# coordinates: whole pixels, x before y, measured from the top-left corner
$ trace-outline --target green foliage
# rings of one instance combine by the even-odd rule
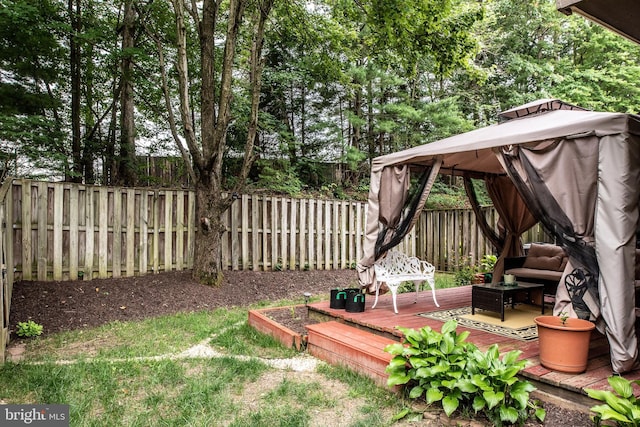
[[[565,326],[569,316],[568,312],[563,311],[558,314],[562,325]]]
[[[455,282],[457,286],[463,286],[471,284],[473,280],[474,274],[478,272],[477,266],[473,265],[470,257],[465,256],[460,258],[458,264],[454,266],[454,270]]]
[[[38,336],[42,334],[43,330],[43,326],[37,323],[32,320],[29,320],[25,322],[18,322],[16,331],[16,335],[20,337],[26,338]]]
[[[454,179],[450,177],[444,177],[440,176],[435,182],[426,204],[426,209],[465,209],[471,207],[465,190],[462,179]],[[473,179],[472,181],[480,206],[491,206],[492,202],[487,193],[486,188],[482,180]]]
[[[475,269],[471,266],[465,266],[455,271],[455,282],[457,286],[465,286],[471,284],[475,273]]]
[[[640,54],[640,47],[579,15],[568,16],[558,13],[554,1],[516,2],[508,0],[497,0],[485,3],[485,19],[476,26],[475,35],[481,47],[473,66],[455,76],[456,83],[449,92],[466,100],[459,106],[478,125],[494,124],[497,112],[540,98],[558,98],[577,105],[596,110],[634,112],[640,110],[637,81],[639,77],[640,67],[637,59]]]
[[[256,185],[269,190],[293,196],[299,195],[301,193],[303,184],[299,178],[290,170],[283,171],[272,168],[268,166],[265,166],[259,176],[259,179]]]
[[[481,412],[497,426],[508,424],[522,423],[533,414],[540,420],[544,421],[545,411],[529,398],[529,393],[535,389],[533,385],[517,378],[517,373],[525,367],[525,360],[517,361],[521,351],[510,351],[500,358],[497,344],[493,345],[484,353],[471,343],[466,342],[469,332],[457,333],[457,322],[451,319],[442,326],[441,333],[427,327],[417,330],[405,328],[397,328],[404,334],[405,342],[388,345],[384,350],[395,356],[385,370],[389,373],[388,386],[407,385],[409,397],[413,399],[424,398],[427,404],[439,402],[448,417],[456,411],[470,411]]]
[[[613,376],[608,378],[608,382],[614,391],[589,389],[585,389],[589,397],[605,402],[604,404],[593,406],[590,410],[596,414],[593,418],[594,422],[599,426],[602,420],[615,422],[616,426],[624,427],[631,426],[640,426],[640,401],[634,396],[633,385],[640,386],[640,380],[635,380],[631,381],[619,376]]]
[[[481,260],[480,261],[480,270],[483,272],[493,272],[495,265],[497,261],[497,256],[492,254],[485,254]]]
[[[261,159],[285,159],[286,168],[262,171],[256,185],[284,194],[299,195],[304,188],[330,190],[331,181],[319,165],[320,161],[342,161],[348,172],[333,197],[354,197],[349,190],[367,191],[368,160],[378,155],[429,142],[495,122],[497,112],[541,97],[556,97],[594,110],[639,112],[640,47],[579,16],[565,16],[557,12],[553,2],[427,0],[418,2],[407,0],[353,2],[332,0],[307,8],[304,3],[286,2],[274,5],[265,40],[265,56],[256,153]],[[112,83],[129,77],[134,85],[137,139],[151,145],[142,151],[166,153],[176,144],[168,129],[169,122],[160,79],[157,49],[161,49],[169,62],[176,56],[174,12],[169,2],[149,2],[138,11],[149,37],[139,37],[135,47],[121,50],[118,9],[103,1],[81,4],[81,32],[75,36],[81,54],[80,148],[71,147],[69,41],[72,35],[65,4],[48,0],[4,0],[0,9],[0,67],[5,78],[0,84],[0,148],[18,159],[11,162],[18,175],[36,177],[34,170],[41,167],[69,176],[72,155],[82,156],[87,168],[99,159],[108,169],[118,162],[117,137],[120,109],[113,109],[114,94]],[[225,164],[241,158],[249,125],[248,37],[242,36],[237,47],[239,67],[232,82],[233,100],[225,147]],[[201,78],[199,67],[198,23],[186,20],[187,56],[191,82],[186,98],[200,100]],[[433,190],[426,208],[462,208],[468,206],[464,192],[452,185],[452,192]],[[199,102],[192,103],[194,144],[203,150],[201,114]],[[167,90],[174,103],[180,98],[175,69],[168,74]],[[131,76],[120,76],[119,60],[131,55],[137,64]],[[216,59],[214,75],[220,75],[221,48],[212,52]],[[226,28],[227,13],[219,13],[218,29]],[[479,194],[481,205],[490,203],[485,193]],[[176,117],[178,130],[186,125],[181,117]],[[234,174],[229,173],[227,185],[235,185]]]
[[[362,162],[366,160],[367,155],[356,148],[356,147],[348,146],[343,157],[343,160],[351,171],[355,171],[361,166]]]

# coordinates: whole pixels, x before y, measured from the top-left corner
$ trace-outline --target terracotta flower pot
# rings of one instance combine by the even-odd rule
[[[483,273],[475,273],[472,282],[472,284],[481,284],[485,283],[485,274]]]
[[[580,373],[585,371],[587,365],[591,332],[596,327],[593,323],[586,320],[574,318],[568,318],[564,326],[559,316],[538,316],[534,320],[537,325],[541,365],[553,370],[570,373]]]

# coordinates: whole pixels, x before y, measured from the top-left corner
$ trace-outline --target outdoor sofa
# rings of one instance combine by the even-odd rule
[[[516,277],[516,281],[539,283],[544,285],[544,294],[547,295],[555,296],[557,287],[561,279],[565,267],[568,261],[568,257],[562,248],[556,245],[543,243],[532,243],[527,252],[526,256],[505,258],[505,274],[512,274]]]

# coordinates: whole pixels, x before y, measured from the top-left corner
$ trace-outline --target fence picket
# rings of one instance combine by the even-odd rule
[[[162,236],[162,240],[164,244],[164,271],[169,271],[173,270],[173,259],[172,255],[174,250],[172,237],[173,233],[173,210],[174,206],[173,201],[174,192],[170,190],[166,190],[164,193],[165,197],[164,204],[164,228]]]
[[[184,219],[184,191],[176,191],[176,206],[175,233],[175,269],[179,271],[184,269],[184,232],[185,228]]]
[[[288,243],[288,208],[288,203],[286,198],[282,197],[281,199],[280,212],[280,239],[281,261],[281,265],[284,270],[289,269],[288,258],[289,257],[288,250],[289,252]],[[295,268],[295,265],[292,267]]]
[[[48,195],[47,183],[41,182],[37,184],[37,204],[38,208],[37,213],[37,277],[40,281],[47,280],[47,262],[48,258],[47,253],[47,229]]]
[[[288,269],[296,269],[296,256],[297,254],[295,248],[299,246],[296,245],[297,239],[297,226],[299,221],[297,214],[298,211],[296,207],[298,204],[296,199],[291,199],[290,204],[290,211],[289,234],[289,255],[290,253]]]
[[[249,232],[249,196],[243,194],[242,198],[241,223],[241,242],[248,242]],[[242,269],[246,271],[249,267],[249,244],[242,244],[242,254],[241,259]]]
[[[138,269],[140,275],[146,274],[148,269],[148,258],[149,254],[148,249],[149,248],[148,244],[149,238],[148,234],[149,212],[148,199],[149,197],[147,191],[142,189],[139,198],[139,232]]]
[[[79,190],[78,186],[71,186],[69,189],[69,200],[68,207],[79,207],[76,209],[69,209],[69,235],[68,239],[69,251],[68,257],[69,269],[69,279],[74,280],[78,278],[79,259],[79,244],[80,240],[79,229],[80,205],[79,200]]]

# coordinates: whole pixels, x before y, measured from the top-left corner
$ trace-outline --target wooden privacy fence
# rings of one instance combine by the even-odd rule
[[[14,262],[17,271],[23,280],[66,280],[129,276],[163,271],[182,270],[191,266],[195,234],[194,219],[195,195],[191,190],[104,187],[65,183],[40,182],[25,180],[14,180],[12,191],[13,200]]]
[[[26,280],[66,280],[129,276],[192,268],[196,224],[195,217],[195,194],[191,190],[103,187],[76,184],[16,180],[5,185],[11,196],[6,202],[7,216],[6,224],[12,224],[9,259],[19,278]],[[238,270],[331,269],[353,268],[361,255],[367,203],[350,201],[299,199],[258,195],[242,195],[222,217],[227,230],[222,237],[223,268]],[[493,253],[494,249],[481,233],[472,210],[467,209],[441,211],[425,211],[411,232],[400,245],[400,250],[432,262],[439,271],[451,271],[466,263],[475,264],[485,254]],[[538,226],[525,235],[524,241],[548,241]],[[493,208],[484,208],[488,222],[495,225],[498,216]]]
[[[10,308],[14,279],[14,271],[11,267],[11,263],[6,261],[13,259],[13,233],[6,227],[12,225],[12,200],[10,190],[12,185],[10,180],[4,183],[0,188],[0,323],[0,363],[4,363],[5,359],[5,349],[9,339],[9,324]]]

